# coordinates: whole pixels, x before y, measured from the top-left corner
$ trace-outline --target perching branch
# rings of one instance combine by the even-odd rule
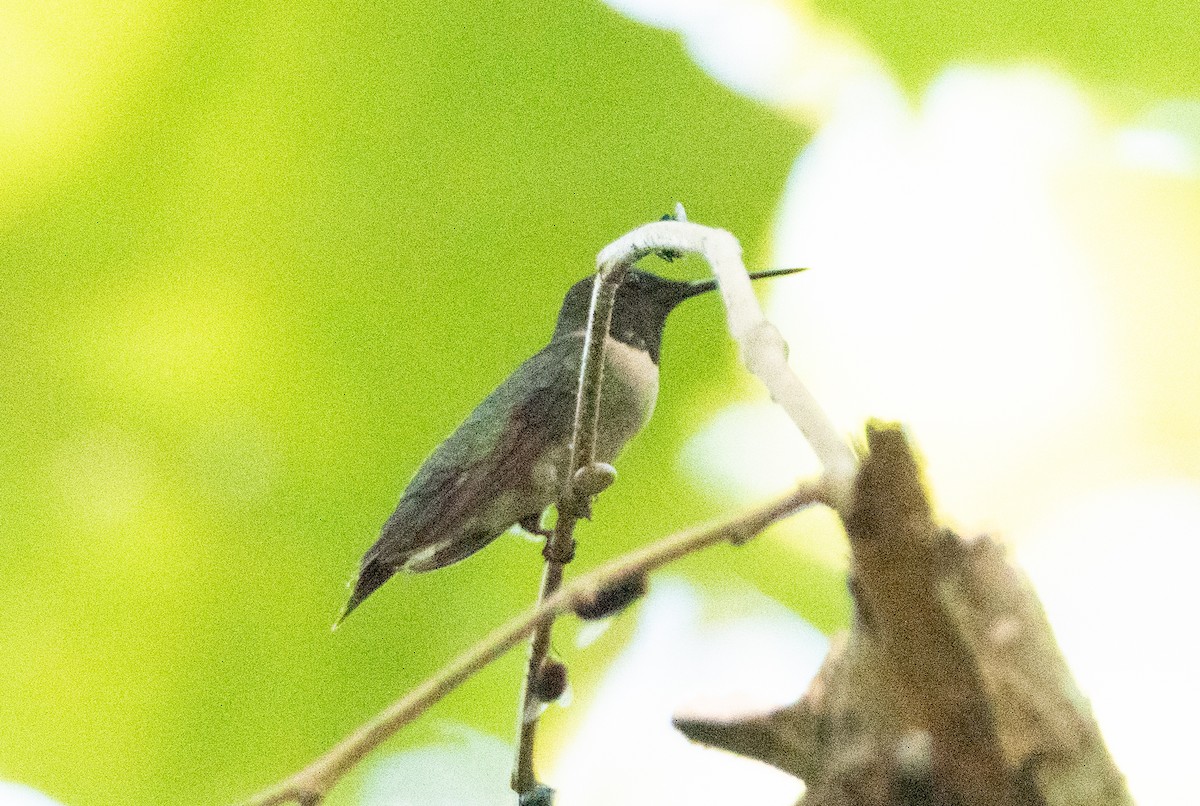
[[[665,538],[619,558],[564,585],[533,608],[509,621],[445,666],[442,670],[392,704],[310,765],[271,788],[243,802],[242,806],[276,806],[289,803],[318,806],[336,783],[374,749],[484,667],[518,644],[523,638],[564,612],[592,607],[604,592],[630,579],[639,578],[689,554],[723,543],[743,544],[770,525],[814,503],[829,503],[828,489],[819,482],[805,482],[790,494],[715,525],[696,527]]]
[[[724,540],[745,541],[772,522],[818,499],[843,512],[857,458],[786,363],[786,346],[776,329],[765,320],[751,289],[737,240],[729,232],[688,223],[680,204],[676,220],[656,222],[633,231],[600,251],[584,344],[568,468],[557,505],[558,519],[544,551],[546,564],[535,609],[500,628],[299,773],[247,802],[246,806],[266,806],[291,802],[316,806],[334,784],[376,746],[531,632],[534,636],[521,697],[518,749],[512,784],[517,793],[529,793],[539,786],[532,765],[538,703],[532,690],[548,652],[554,617],[572,607],[595,607],[598,592],[614,583],[627,582],[665,563]],[[575,551],[573,534],[577,519],[588,512],[591,498],[613,481],[612,468],[594,463],[605,348],[616,291],[629,268],[643,256],[664,251],[701,254],[710,264],[718,279],[732,336],[740,343],[743,363],[760,378],[809,440],[826,470],[822,481],[803,484],[795,494],[712,529],[683,533],[626,556],[562,589],[563,569]]]
[[[787,364],[787,345],[778,331],[763,315],[742,260],[740,243],[729,231],[688,222],[680,215],[677,220],[654,222],[634,230],[603,249],[597,260],[601,267],[637,259],[652,252],[665,250],[699,254],[709,263],[716,277],[726,310],[729,332],[741,347],[741,360],[748,370],[763,382],[775,402],[784,409],[812,447],[822,465],[825,479],[837,509],[842,513],[846,511],[858,459],[853,449],[837,430],[808,390]]]
[[[593,285],[588,320],[582,352],[574,421],[566,473],[557,506],[557,519],[544,551],[546,561],[537,601],[543,602],[558,590],[562,582],[564,566],[574,555],[574,528],[580,515],[588,511],[591,496],[613,481],[614,475],[593,467],[598,429],[605,349],[616,292],[635,258],[600,266]],[[517,750],[511,783],[512,789],[519,794],[533,791],[539,784],[532,764],[539,704],[534,692],[536,679],[548,654],[553,626],[553,617],[537,626],[531,645],[529,659],[519,701]],[[579,475],[593,469],[591,481],[586,492],[579,489]],[[597,486],[596,480],[605,476],[608,482]]]
[[[714,270],[726,309],[729,333],[741,346],[741,358],[748,370],[763,381],[775,401],[784,408],[812,446],[824,468],[824,476],[832,505],[842,513],[847,507],[857,459],[850,445],[840,436],[815,399],[787,364],[787,346],[779,332],[765,317],[754,294],[737,239],[727,231],[687,222],[683,204],[676,204],[676,218],[643,225],[614,242],[599,252],[584,346],[568,472],[558,507],[559,519],[545,549],[546,562],[538,602],[554,592],[561,583],[564,563],[573,555],[573,532],[580,511],[585,511],[592,492],[581,496],[576,487],[578,475],[592,469],[603,378],[604,351],[616,292],[630,266],[651,253],[700,254]],[[530,694],[549,647],[552,619],[540,626],[533,640],[521,697],[517,754],[511,786],[518,793],[530,792],[539,784],[533,769],[533,750],[539,702]]]

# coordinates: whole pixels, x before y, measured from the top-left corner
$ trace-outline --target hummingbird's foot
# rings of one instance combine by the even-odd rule
[[[557,504],[560,516],[567,516],[579,520],[591,520],[593,512],[592,507],[592,501],[590,496],[573,496],[565,501],[561,501]]]

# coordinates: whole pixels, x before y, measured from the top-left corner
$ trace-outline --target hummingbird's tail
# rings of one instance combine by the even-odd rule
[[[395,569],[381,562],[378,557],[371,557],[365,560],[360,570],[351,596],[334,625],[334,629],[372,593],[391,577],[395,573]]]

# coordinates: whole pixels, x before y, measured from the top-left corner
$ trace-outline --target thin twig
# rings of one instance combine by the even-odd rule
[[[544,552],[546,561],[537,601],[542,602],[557,591],[561,584],[565,565],[574,554],[574,527],[581,514],[587,510],[587,504],[575,490],[576,473],[594,463],[603,376],[604,354],[616,292],[633,259],[600,266],[593,283],[588,322],[581,357],[580,374],[572,436],[566,472],[557,508],[558,517]],[[531,791],[539,784],[532,764],[539,704],[533,694],[535,680],[548,653],[554,620],[548,619],[537,627],[531,642],[529,661],[520,696],[517,748],[511,783],[513,790],[519,794]]]
[[[242,806],[276,806],[289,803],[317,806],[335,784],[369,753],[467,679],[510,650],[542,624],[581,605],[594,601],[598,593],[619,581],[646,574],[690,554],[724,542],[741,545],[773,523],[815,503],[829,503],[826,486],[819,482],[805,482],[791,493],[719,524],[696,527],[676,534],[625,555],[566,584],[535,607],[498,628],[422,684],[413,689],[307,767],[273,787],[243,802]]]
[[[536,699],[533,694],[542,663],[548,655],[552,633],[553,618],[535,626],[530,646],[529,657],[519,699],[517,748],[511,781],[511,788],[519,794],[529,791],[538,784],[533,767],[533,752],[537,723]],[[574,515],[560,514],[547,545],[546,560],[536,605],[546,602],[561,586],[565,562],[550,551],[574,546],[573,531],[576,519]]]

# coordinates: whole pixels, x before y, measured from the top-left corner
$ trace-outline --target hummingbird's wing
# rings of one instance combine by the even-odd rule
[[[342,618],[398,570],[426,571],[452,564],[476,552],[519,521],[539,515],[555,500],[574,414],[581,345],[561,342],[553,343],[529,359],[499,387],[427,459],[407,487],[393,515],[386,522],[376,543],[364,555],[354,590]]]

